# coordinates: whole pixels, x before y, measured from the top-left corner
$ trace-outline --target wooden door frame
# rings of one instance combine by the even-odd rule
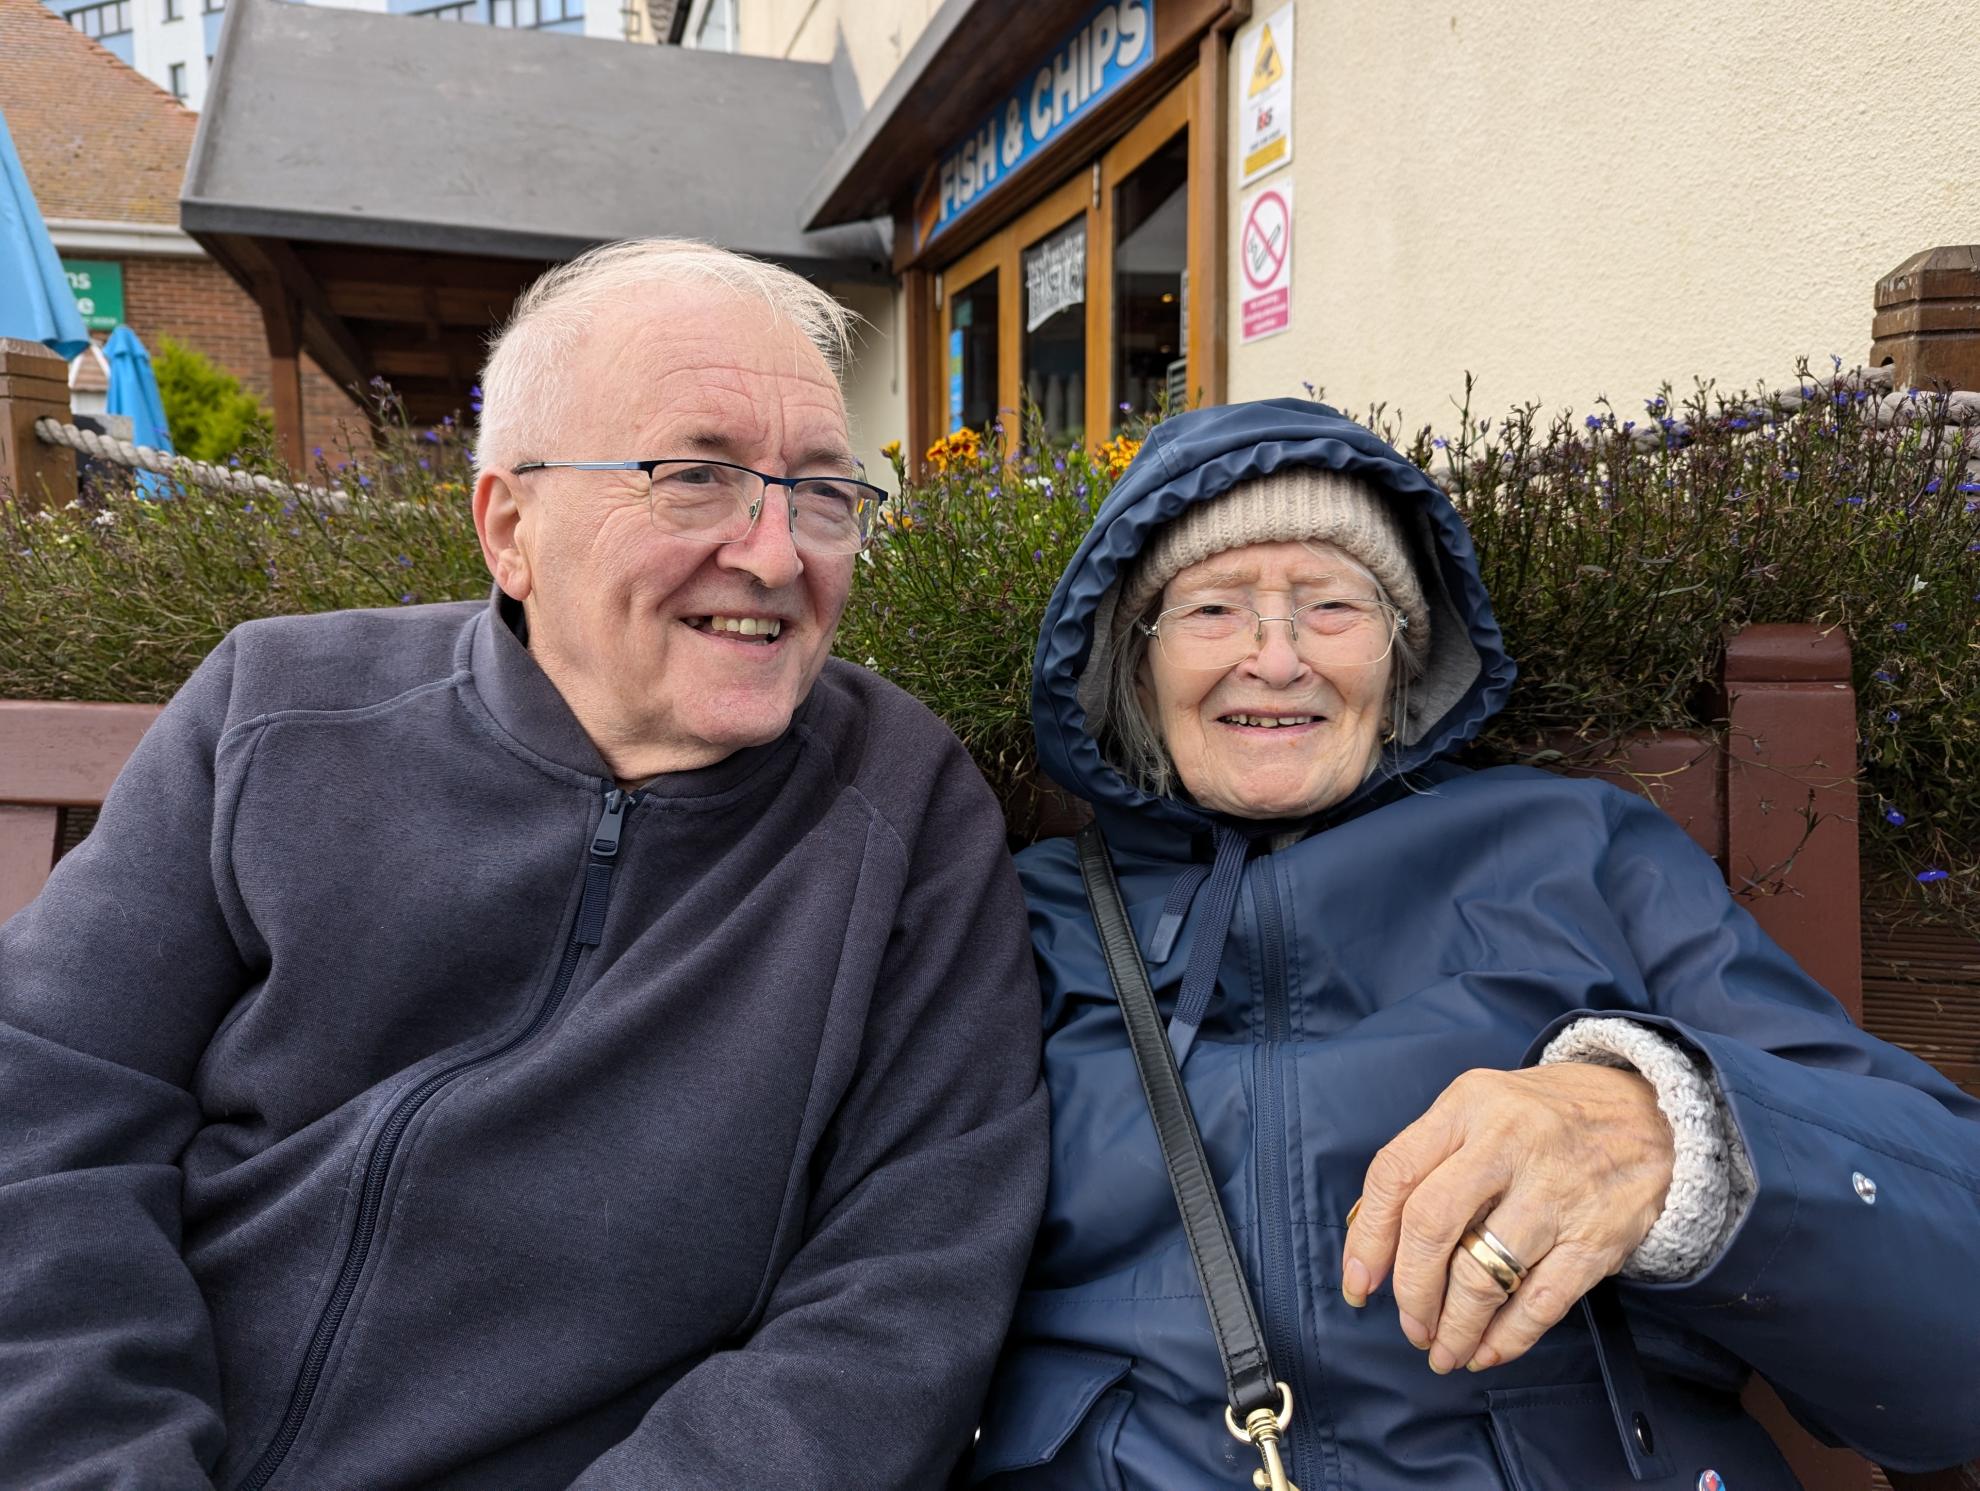
[[[991,230],[951,260],[926,271],[924,294],[930,299],[928,365],[916,385],[921,388],[930,423],[913,433],[917,453],[948,432],[947,351],[953,295],[993,270],[1005,272],[999,288],[998,403],[1000,410],[1017,410],[1022,390],[1022,249],[1073,220],[1084,202],[1087,231],[1087,366],[1085,419],[1089,446],[1111,436],[1113,350],[1110,341],[1113,308],[1111,236],[1114,188],[1183,128],[1191,131],[1188,195],[1189,335],[1185,352],[1191,389],[1214,401],[1222,393],[1208,357],[1222,245],[1202,230],[1218,185],[1196,169],[1207,152],[1199,136],[1206,128],[1221,137],[1220,120],[1200,118],[1208,91],[1192,69],[1160,96],[1105,150],[1011,220]]]

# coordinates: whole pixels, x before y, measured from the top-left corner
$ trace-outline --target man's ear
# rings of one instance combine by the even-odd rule
[[[497,584],[508,596],[519,602],[527,599],[532,585],[527,554],[518,542],[521,521],[520,496],[513,473],[493,469],[482,472],[477,480],[472,499],[473,516],[486,566]]]

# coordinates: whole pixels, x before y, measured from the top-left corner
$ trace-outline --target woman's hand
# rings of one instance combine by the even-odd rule
[[[1357,1308],[1391,1270],[1403,1331],[1440,1374],[1462,1364],[1478,1371],[1521,1356],[1601,1279],[1615,1273],[1652,1228],[1663,1208],[1673,1171],[1674,1141],[1650,1083],[1633,1071],[1569,1062],[1510,1072],[1473,1069],[1454,1080],[1425,1114],[1375,1155],[1345,1243],[1343,1294]],[[1458,1240],[1469,1227],[1490,1231],[1529,1272],[1511,1298]]]

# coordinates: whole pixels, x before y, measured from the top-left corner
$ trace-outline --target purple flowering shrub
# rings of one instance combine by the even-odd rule
[[[1880,387],[1875,374],[1830,374],[1803,373],[1798,386],[1758,397],[1718,395],[1705,385],[1680,404],[1667,387],[1626,415],[1600,400],[1594,414],[1541,420],[1531,405],[1496,420],[1474,419],[1467,406],[1449,437],[1422,430],[1407,443],[1413,458],[1441,480],[1469,521],[1501,625],[1522,673],[1511,702],[1480,746],[1485,759],[1531,759],[1532,741],[1567,731],[1594,745],[1636,728],[1713,728],[1724,716],[1713,690],[1726,633],[1750,623],[1809,621],[1843,627],[1852,645],[1859,728],[1865,878],[1980,923],[1980,409],[1976,400]]]
[[[231,626],[256,617],[482,596],[489,584],[468,510],[473,474],[466,436],[455,422],[416,429],[388,390],[374,390],[376,443],[315,455],[311,482],[333,493],[327,504],[290,491],[254,495],[198,486],[166,488],[170,495],[148,501],[130,480],[95,481],[76,504],[30,513],[0,495],[0,698],[152,702],[166,701]],[[242,471],[276,471],[265,450],[242,452]]]

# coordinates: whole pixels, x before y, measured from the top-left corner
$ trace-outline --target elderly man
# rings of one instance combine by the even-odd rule
[[[474,518],[497,589],[494,601],[258,622],[238,629],[205,661],[134,754],[94,832],[0,940],[0,1486],[379,1491],[395,1488],[882,1488],[937,1484],[967,1440],[1042,1204],[1045,1112],[1037,1081],[1037,991],[998,810],[956,741],[916,702],[828,653],[880,492],[860,482],[835,371],[846,315],[798,276],[694,244],[613,245],[550,274],[525,297],[489,359]]]

